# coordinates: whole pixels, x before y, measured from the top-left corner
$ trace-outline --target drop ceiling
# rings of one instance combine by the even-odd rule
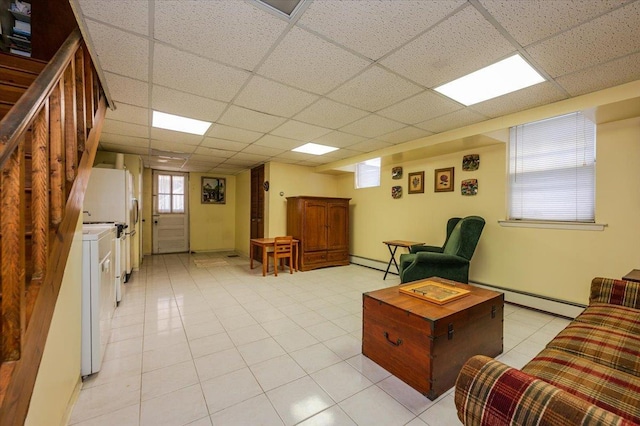
[[[108,151],[139,154],[147,167],[168,170],[233,174],[270,161],[311,166],[326,165],[478,122],[640,79],[640,0],[414,0],[303,0],[290,17],[255,0],[180,0],[70,0],[115,109],[108,111],[99,148]],[[517,53],[521,54],[548,81],[510,94],[466,107],[435,92],[433,88]],[[204,137],[149,127],[153,109],[214,123]],[[341,148],[322,157],[290,151],[308,141]]]

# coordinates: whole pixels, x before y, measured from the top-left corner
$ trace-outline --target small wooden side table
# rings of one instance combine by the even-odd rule
[[[386,244],[389,250],[391,257],[386,270],[383,280],[385,280],[390,268],[393,263],[397,270],[399,275],[399,267],[395,259],[395,255],[398,248],[399,247],[409,248],[413,245],[417,245],[424,244],[423,242],[417,242],[401,240],[392,240],[388,241],[383,241],[384,244]]]
[[[624,280],[629,281],[640,282],[640,270],[638,269],[633,269],[633,270],[623,277],[621,278]]]

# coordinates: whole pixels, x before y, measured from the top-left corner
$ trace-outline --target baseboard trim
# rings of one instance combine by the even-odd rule
[[[79,397],[82,386],[82,379],[79,375],[71,395],[65,412],[64,416],[60,425],[63,426],[68,425],[71,418],[72,412],[75,405]]]
[[[566,301],[560,300],[525,292],[518,291],[471,280],[470,283],[474,285],[492,290],[503,292],[505,295],[505,301],[511,303],[565,317],[570,318],[576,318],[587,306]],[[388,264],[380,261],[351,255],[351,263],[383,271],[385,271]],[[389,274],[398,275],[394,266],[390,267]]]

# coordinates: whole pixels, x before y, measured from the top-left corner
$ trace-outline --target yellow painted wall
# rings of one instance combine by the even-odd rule
[[[270,182],[270,189],[265,195],[265,203],[268,219],[265,225],[265,237],[272,237],[286,234],[286,213],[287,197],[304,195],[309,196],[320,196],[333,197],[338,196],[338,181],[334,175],[315,173],[312,168],[303,166],[271,162],[268,173],[265,171],[265,179]]]
[[[353,190],[353,174],[339,176],[340,196],[351,197],[351,254],[387,262],[389,253],[382,241],[389,239],[405,239],[438,245],[444,242],[446,221],[452,216],[481,215],[487,222],[482,237],[472,262],[470,280],[583,304],[587,304],[590,281],[595,276],[621,277],[637,266],[640,249],[640,228],[637,224],[640,208],[640,117],[598,126],[596,180],[596,222],[608,224],[604,231],[581,231],[500,227],[497,221],[506,219],[507,162],[505,145],[500,144],[480,149],[412,162],[394,164],[382,168],[381,187]],[[455,192],[433,193],[434,169],[455,166]],[[425,170],[425,194],[407,194],[407,173]],[[480,170],[473,172],[462,172],[461,165],[463,154],[480,153]],[[479,185],[478,195],[466,198],[460,194],[460,181],[477,177]],[[404,166],[403,180],[391,180],[391,166]],[[402,185],[404,193],[400,200],[391,199],[392,185]]]
[[[251,171],[249,170],[236,175],[236,195],[235,193],[236,205],[235,232],[235,250],[245,256],[249,256],[250,224],[251,188]]]
[[[189,224],[190,240],[190,249],[195,252],[206,251],[234,250],[236,241],[235,237],[236,221],[236,177],[231,175],[215,175],[226,179],[226,204],[201,204],[201,176],[212,176],[211,174],[189,173],[189,210],[190,220]]]
[[[58,299],[55,308],[29,408],[25,424],[29,426],[54,425],[66,424],[68,414],[67,409],[80,385],[81,327],[82,238],[82,221],[80,217],[77,225],[68,261],[65,270]]]

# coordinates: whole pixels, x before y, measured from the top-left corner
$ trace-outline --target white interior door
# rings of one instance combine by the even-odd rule
[[[188,175],[184,173],[159,171],[153,171],[153,216],[152,220],[153,234],[153,254],[184,252],[189,251],[188,208]]]

